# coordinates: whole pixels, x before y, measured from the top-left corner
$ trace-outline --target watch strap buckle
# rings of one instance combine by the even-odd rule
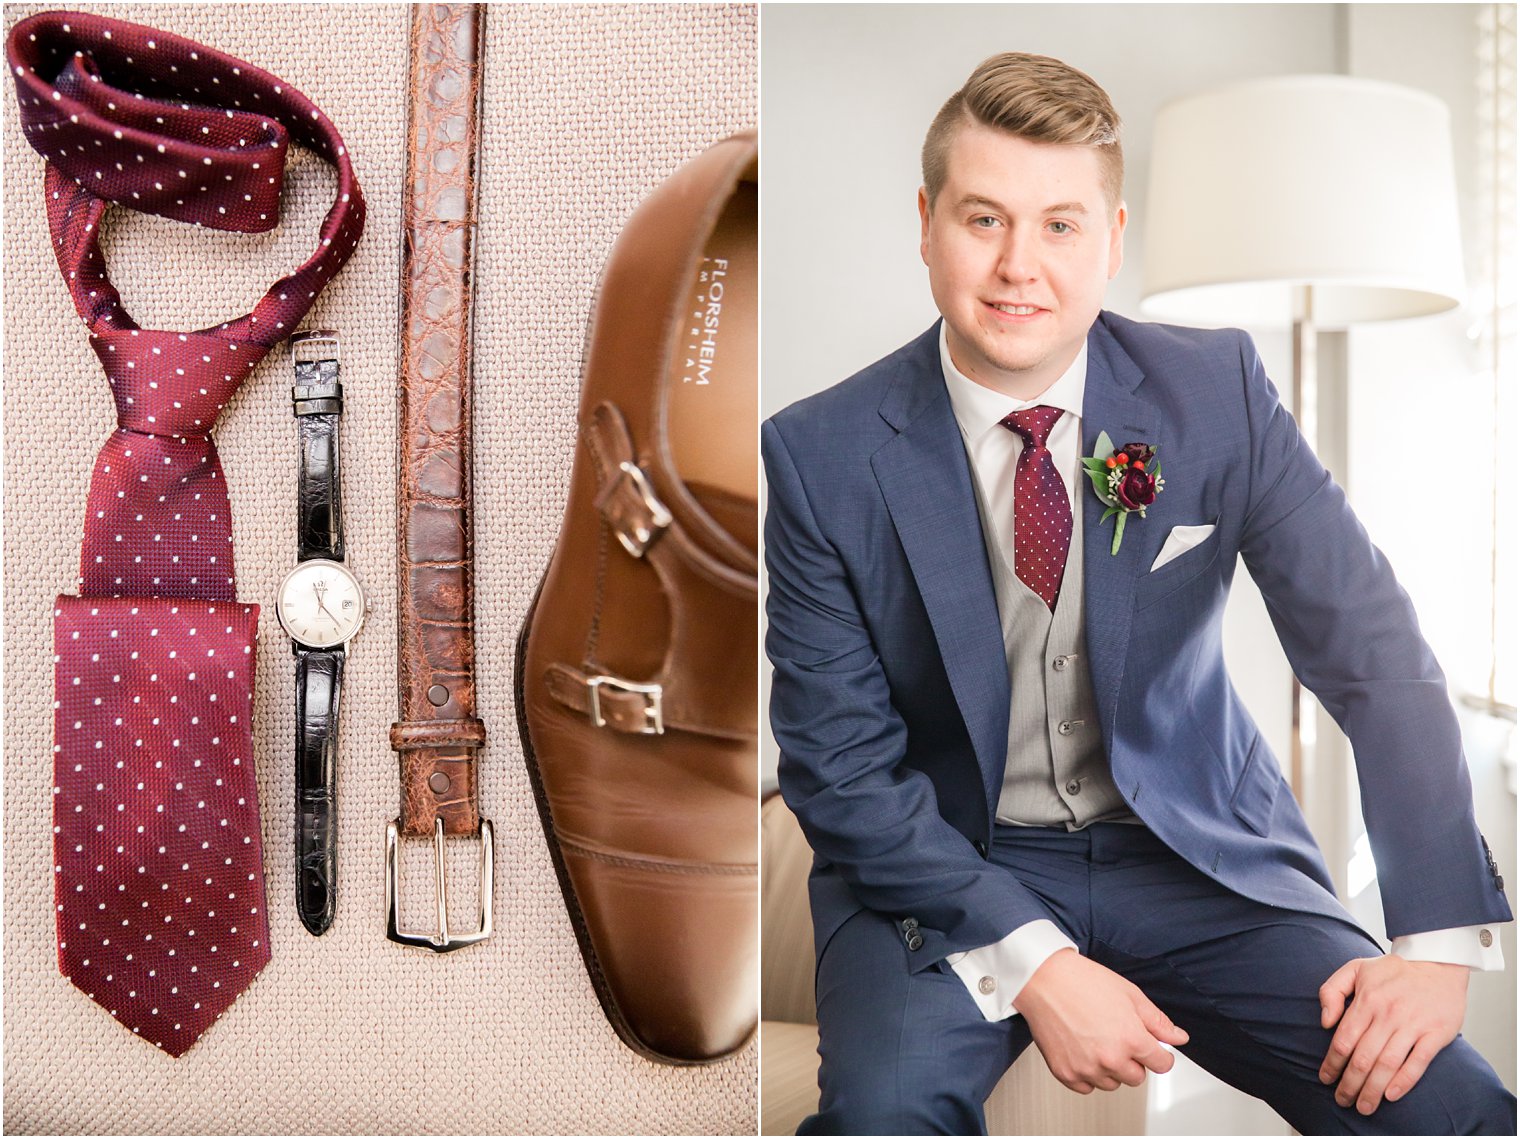
[[[337,331],[329,329],[316,329],[296,333],[289,338],[292,356],[292,365],[332,360],[335,364],[340,363],[340,337]]]
[[[399,819],[387,825],[385,860],[386,932],[388,939],[399,944],[423,948],[439,953],[450,952],[486,940],[492,933],[494,878],[494,831],[490,821],[481,818],[479,836],[481,847],[479,865],[480,910],[477,929],[464,932],[451,932],[448,925],[444,822],[442,818],[434,817],[433,846],[437,917],[437,929],[430,933],[400,929],[399,898]]]

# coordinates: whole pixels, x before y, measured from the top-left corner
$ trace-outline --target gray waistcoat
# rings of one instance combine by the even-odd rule
[[[995,817],[999,823],[1079,829],[1099,820],[1136,820],[1113,782],[1103,746],[1086,654],[1083,594],[1083,538],[1079,505],[1055,613],[1012,572],[1010,551],[1003,551],[989,520],[981,487],[976,485],[977,501],[1000,615],[1012,693],[1005,774]]]

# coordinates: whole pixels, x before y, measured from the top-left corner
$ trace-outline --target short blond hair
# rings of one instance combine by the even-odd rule
[[[946,180],[949,148],[959,128],[971,121],[1035,142],[1095,148],[1101,165],[1105,196],[1110,210],[1116,210],[1123,196],[1123,161],[1119,117],[1105,91],[1087,75],[1054,58],[1008,51],[984,60],[961,88],[946,101],[929,128],[922,150],[923,181],[931,207]]]

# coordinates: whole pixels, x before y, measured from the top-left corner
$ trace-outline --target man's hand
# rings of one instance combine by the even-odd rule
[[[1144,1082],[1146,1069],[1161,1074],[1171,1069],[1175,1059],[1157,1041],[1177,1046],[1187,1042],[1189,1034],[1174,1025],[1134,984],[1069,948],[1054,953],[1035,972],[1013,1003],[1026,1020],[1051,1073],[1064,1085],[1084,1095],[1096,1089],[1115,1090],[1121,1084],[1137,1086]]]
[[[1334,1096],[1343,1108],[1354,1103],[1361,1114],[1370,1115],[1383,1100],[1395,1101],[1408,1092],[1423,1075],[1430,1061],[1458,1034],[1464,1017],[1469,971],[1468,966],[1405,960],[1394,955],[1352,960],[1333,973],[1321,988],[1322,1026],[1328,1029],[1340,1021],[1319,1073],[1325,1085],[1341,1080]],[[1354,992],[1355,998],[1347,1011],[1345,1002]]]

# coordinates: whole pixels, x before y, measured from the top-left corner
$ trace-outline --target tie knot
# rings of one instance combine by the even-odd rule
[[[111,331],[91,336],[91,343],[111,384],[119,426],[142,433],[172,437],[209,434],[220,411],[268,349],[252,341],[233,341],[205,332],[182,333],[134,329]]]
[[[1036,448],[1043,448],[1052,427],[1063,414],[1062,409],[1041,405],[1011,413],[1000,422],[1003,426],[1021,437],[1027,447]]]

